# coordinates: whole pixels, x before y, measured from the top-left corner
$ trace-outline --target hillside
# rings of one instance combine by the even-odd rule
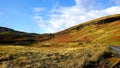
[[[120,14],[115,14],[117,15],[112,15],[103,17],[93,20],[86,22],[85,23],[74,26],[63,31],[57,32],[59,33],[55,33],[55,38],[51,39],[51,41],[60,42],[77,42],[86,43],[84,42],[91,43],[104,43],[113,44],[120,45]]]

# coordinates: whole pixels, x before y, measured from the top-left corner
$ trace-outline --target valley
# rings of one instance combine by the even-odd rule
[[[28,33],[19,31],[4,27],[0,27],[0,68],[44,68],[88,68],[92,67],[93,68],[100,68],[100,63],[103,64],[102,61],[103,61],[112,57],[116,58],[115,53],[116,55],[115,50],[111,50],[110,47],[110,45],[114,45],[118,47],[120,46],[120,14],[114,14],[116,15],[112,15],[99,18],[80,24],[77,25],[64,30],[56,33],[40,34],[32,33]],[[105,68],[104,65],[103,68]]]

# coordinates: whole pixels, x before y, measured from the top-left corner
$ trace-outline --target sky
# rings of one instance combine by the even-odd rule
[[[87,21],[104,16],[110,15],[113,14],[119,14],[120,12],[120,0],[0,0],[0,26],[5,27],[11,28],[17,30],[32,33],[52,33],[56,32],[61,31],[75,25],[80,24]]]

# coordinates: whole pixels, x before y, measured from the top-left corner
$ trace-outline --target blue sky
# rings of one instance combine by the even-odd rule
[[[120,0],[0,0],[0,26],[7,27],[17,30],[26,32],[39,33],[51,33],[60,31],[75,25],[78,24],[82,23],[89,20],[97,18],[103,16],[120,13]]]

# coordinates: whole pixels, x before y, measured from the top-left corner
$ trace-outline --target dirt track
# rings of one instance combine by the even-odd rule
[[[115,46],[110,46],[111,49],[112,47],[113,51],[114,49],[117,54],[117,57],[120,57],[120,48],[114,47]]]

